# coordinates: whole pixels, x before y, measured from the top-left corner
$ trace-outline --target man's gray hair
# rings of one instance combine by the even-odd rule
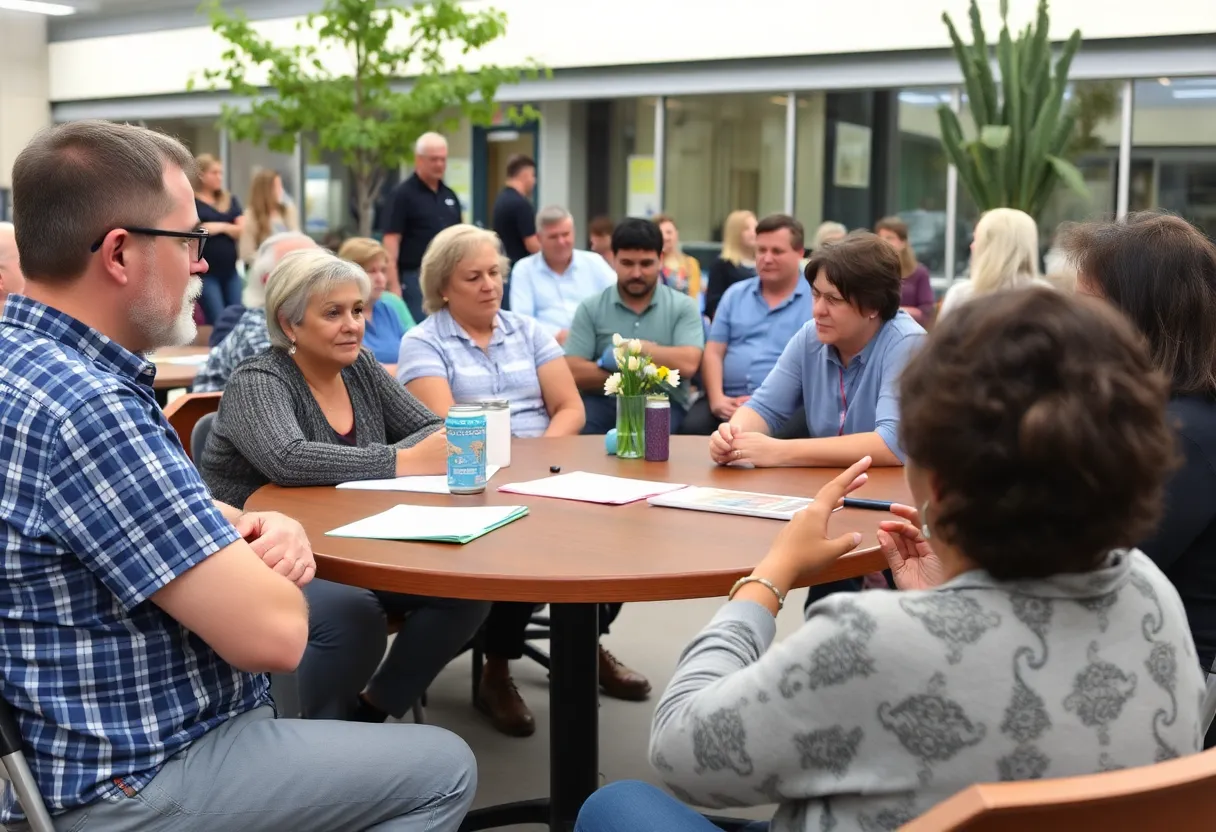
[[[442,135],[435,132],[426,132],[419,137],[415,144],[415,155],[424,155],[425,151],[428,147],[441,145],[447,149],[447,139]]]
[[[278,264],[279,259],[274,252],[280,243],[294,239],[306,239],[311,241],[311,237],[299,231],[286,231],[274,234],[266,238],[258,248],[255,258],[246,275],[246,285],[242,295],[242,304],[248,308],[263,308],[266,303],[266,283],[270,274]]]
[[[274,268],[266,285],[266,321],[269,338],[273,346],[287,351],[293,343],[283,329],[280,317],[297,328],[303,321],[310,299],[317,294],[348,283],[356,283],[365,302],[370,294],[370,281],[365,271],[358,265],[339,258],[327,250],[317,248],[291,252]]]
[[[538,213],[536,219],[536,224],[538,228],[542,229],[572,218],[570,212],[564,207],[557,205],[552,205],[542,208]]]

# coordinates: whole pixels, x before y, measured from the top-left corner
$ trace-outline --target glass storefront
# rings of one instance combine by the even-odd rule
[[[1216,238],[1216,77],[1166,78],[1137,81],[1134,86],[1133,137],[1130,206],[1133,211],[1157,207],[1177,213],[1204,231],[1209,237]]]
[[[677,220],[683,241],[720,241],[723,221],[732,211],[747,209],[760,216],[784,210],[786,174],[786,132],[787,100],[785,95],[754,94],[675,97],[666,99],[664,166],[664,210]]]

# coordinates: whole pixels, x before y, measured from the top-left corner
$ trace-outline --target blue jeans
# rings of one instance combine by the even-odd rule
[[[719,832],[719,828],[694,810],[652,785],[639,781],[619,781],[599,789],[584,804],[576,821],[575,832]],[[765,832],[769,826],[768,821],[758,821],[747,825],[744,832]]]
[[[481,626],[490,611],[491,602],[425,597],[368,590],[317,579],[304,588],[310,611],[309,643],[296,673],[301,715],[311,718],[347,719],[359,693],[365,690],[369,700],[380,709],[398,718],[407,713],[442,669],[464,648]],[[386,657],[388,614],[405,618]]]
[[[420,270],[400,270],[399,277],[402,293],[402,297],[416,323],[421,323],[427,316],[423,309],[423,299],[419,279]]]
[[[584,405],[586,418],[585,425],[581,433],[585,435],[603,435],[616,426],[616,397],[590,393],[580,393]],[[673,401],[670,408],[670,431],[674,435],[679,433],[685,414],[685,409]]]
[[[243,284],[240,275],[234,271],[227,277],[207,273],[202,276],[203,285],[200,301],[207,324],[214,325],[218,320],[223,310],[229,306],[241,303]]]

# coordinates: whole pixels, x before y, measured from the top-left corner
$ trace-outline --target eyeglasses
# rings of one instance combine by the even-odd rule
[[[91,246],[90,251],[95,254],[102,245],[106,236],[114,230],[122,230],[132,234],[146,236],[180,238],[186,242],[190,249],[193,262],[201,261],[206,241],[210,235],[206,230],[200,229],[193,231],[179,231],[140,227],[129,227],[123,226],[107,231]]]

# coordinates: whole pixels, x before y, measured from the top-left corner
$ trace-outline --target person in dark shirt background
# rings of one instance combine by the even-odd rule
[[[535,223],[535,208],[530,198],[536,185],[536,165],[533,159],[523,154],[516,154],[508,160],[506,171],[507,177],[505,186],[496,199],[492,213],[492,228],[502,242],[504,250],[512,265],[527,256],[541,250]]]
[[[1216,246],[1194,227],[1175,215],[1151,212],[1131,216],[1124,221],[1080,225],[1064,231],[1062,248],[1078,264],[1078,292],[1102,298],[1124,312],[1145,335],[1158,368],[1171,380],[1171,397],[1167,409],[1176,432],[1181,464],[1167,485],[1163,518],[1155,534],[1139,546],[1171,580],[1182,599],[1203,670],[1210,673],[1216,654]],[[1204,748],[1216,747],[1216,731],[1209,731]]]
[[[720,255],[709,268],[704,315],[712,321],[724,292],[733,284],[756,276],[755,251],[757,218],[751,211],[740,210],[730,213],[724,223],[722,249]]]
[[[415,146],[415,172],[398,186],[393,194],[391,211],[383,242],[391,263],[386,291],[402,295],[416,323],[425,319],[418,279],[422,256],[434,236],[444,229],[462,222],[462,206],[456,193],[443,183],[448,154],[447,139],[436,133],[426,133],[419,138]]]
[[[244,226],[243,210],[239,200],[223,188],[223,164],[209,153],[196,157],[197,173],[194,183],[195,203],[202,227],[209,232],[207,254],[208,270],[203,276],[203,291],[200,299],[207,325],[215,325],[227,307],[240,304],[243,282],[237,270],[237,244]]]

